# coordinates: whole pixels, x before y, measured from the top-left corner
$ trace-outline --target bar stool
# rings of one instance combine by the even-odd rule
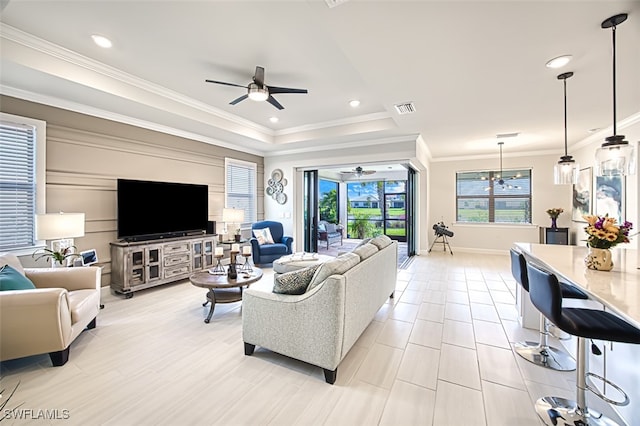
[[[528,361],[540,366],[560,371],[570,371],[575,370],[576,364],[572,357],[566,352],[548,345],[549,327],[549,322],[544,315],[540,315],[539,338],[539,342],[524,341],[515,343],[515,351],[522,357]],[[529,281],[527,271],[527,263],[523,254],[513,249],[510,249],[512,274],[517,282],[529,293]],[[565,283],[560,283],[563,298],[576,299],[588,299],[587,295],[575,287]]]
[[[598,412],[588,408],[586,400],[586,390],[590,391],[600,398],[614,405],[627,405],[630,400],[623,390],[609,380],[588,371],[588,350],[587,339],[596,339],[616,342],[640,344],[640,330],[617,316],[606,311],[582,308],[563,308],[561,287],[555,275],[529,264],[527,268],[530,284],[530,296],[533,304],[541,313],[565,332],[578,337],[577,351],[576,390],[576,401],[558,397],[544,397],[537,400],[535,406],[536,412],[547,425],[618,425],[614,421]],[[586,382],[587,376],[601,380],[614,388],[624,396],[624,401],[615,401],[608,398]]]

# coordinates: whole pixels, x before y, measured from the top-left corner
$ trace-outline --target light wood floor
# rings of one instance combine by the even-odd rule
[[[396,296],[381,308],[374,320],[340,365],[336,385],[325,384],[322,369],[258,348],[252,357],[244,356],[241,332],[241,303],[219,305],[210,324],[203,324],[208,308],[201,307],[205,291],[186,282],[142,291],[128,301],[104,291],[105,309],[100,313],[97,329],[86,331],[72,344],[69,363],[59,368],[52,368],[48,356],[37,356],[1,363],[2,389],[9,390],[21,382],[7,409],[22,403],[21,409],[69,411],[69,420],[36,420],[29,422],[9,420],[2,424],[127,425],[317,425],[541,425],[533,409],[533,401],[543,395],[574,397],[574,373],[557,373],[528,363],[512,352],[511,343],[523,339],[537,341],[537,332],[519,328],[514,305],[515,283],[511,277],[508,256],[437,252],[415,258],[407,269],[399,271]],[[589,398],[597,408],[615,416],[595,398]],[[271,287],[270,270],[258,285]]]

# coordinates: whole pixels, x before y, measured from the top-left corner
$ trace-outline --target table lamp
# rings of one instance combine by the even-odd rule
[[[234,233],[237,242],[240,240],[240,225],[244,220],[244,210],[233,208],[223,208],[223,217],[222,219],[225,225],[230,224],[234,225]]]
[[[84,236],[85,213],[65,213],[61,212],[59,213],[37,214],[35,219],[36,237],[37,240],[47,240],[51,241],[51,251],[58,252],[73,246],[73,238]]]

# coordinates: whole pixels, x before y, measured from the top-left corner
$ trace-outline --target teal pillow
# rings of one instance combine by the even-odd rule
[[[16,270],[8,265],[4,265],[0,270],[0,291],[17,290],[27,290],[36,288],[34,284],[26,277],[21,274]]]

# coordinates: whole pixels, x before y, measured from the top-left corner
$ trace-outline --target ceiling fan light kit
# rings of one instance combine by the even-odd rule
[[[339,173],[344,174],[348,174],[352,175],[356,178],[360,178],[365,175],[370,175],[376,173],[376,171],[374,170],[364,170],[361,166],[357,166],[357,167],[353,169],[350,171],[343,171]]]
[[[568,155],[567,148],[567,99],[566,80],[573,76],[574,72],[567,72],[557,76],[558,79],[563,81],[564,93],[564,156],[562,156],[554,168],[554,183],[559,185],[562,184],[574,184],[578,183],[579,164],[574,160],[572,156]]]
[[[628,16],[625,12],[608,18],[602,22],[601,28],[605,29],[612,28],[612,34],[613,96],[613,135],[606,138],[601,147],[597,149],[595,156],[596,166],[596,176],[622,176],[635,174],[636,164],[636,158],[634,146],[624,139],[625,135],[617,135],[616,98],[616,27],[620,24],[626,21]]]
[[[247,88],[247,93],[230,102],[230,105],[234,105],[248,98],[257,102],[266,101],[279,110],[285,109],[272,95],[277,94],[292,94],[290,93],[304,94],[308,93],[307,89],[300,89],[270,86],[266,85],[264,81],[264,76],[265,72],[263,67],[257,66],[252,80],[254,80],[246,86],[220,81],[207,79],[205,82],[235,87]]]
[[[254,83],[250,83],[248,89],[248,95],[249,99],[253,100],[258,102],[267,100],[269,96],[269,93],[266,87],[260,87]]]

